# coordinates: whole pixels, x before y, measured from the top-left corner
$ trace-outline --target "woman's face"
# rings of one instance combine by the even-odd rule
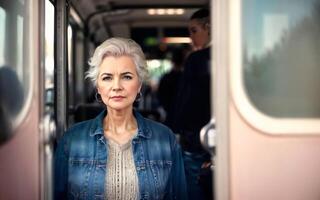
[[[190,37],[192,41],[195,48],[196,50],[201,49],[205,47],[209,42],[209,27],[204,25],[200,23],[195,19],[191,19],[189,23],[189,31]]]
[[[97,89],[102,98],[102,100],[109,110],[111,109],[118,110],[132,109],[133,102],[134,102],[137,95],[141,88],[141,84],[139,80],[137,72],[136,67],[132,58],[128,56],[123,56],[117,57],[109,56],[104,58],[99,68],[99,72],[97,82]]]

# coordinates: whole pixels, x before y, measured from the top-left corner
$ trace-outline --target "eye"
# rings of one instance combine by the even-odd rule
[[[101,80],[105,81],[112,80],[112,77],[110,76],[105,76],[101,78],[103,79]]]
[[[125,75],[124,74],[123,79],[127,80],[131,80],[132,78],[133,77],[129,75]]]

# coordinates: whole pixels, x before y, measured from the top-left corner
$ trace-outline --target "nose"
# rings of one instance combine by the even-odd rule
[[[122,89],[122,88],[121,84],[120,79],[116,78],[116,80],[115,78],[113,82],[112,89],[114,91],[118,91]]]

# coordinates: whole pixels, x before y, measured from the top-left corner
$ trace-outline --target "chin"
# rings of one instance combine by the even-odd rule
[[[113,103],[111,104],[110,104],[106,107],[109,109],[120,111],[122,110],[126,110],[130,108],[132,109],[133,108],[133,104],[121,104],[123,105]]]

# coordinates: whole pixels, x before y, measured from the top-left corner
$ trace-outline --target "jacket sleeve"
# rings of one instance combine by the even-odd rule
[[[170,176],[170,181],[168,191],[169,189],[169,195],[164,198],[170,200],[176,199],[174,200],[187,200],[188,198],[187,193],[187,189],[185,173],[183,160],[180,145],[176,142],[175,142],[173,150],[173,161],[172,168]]]
[[[58,143],[57,148],[55,152],[54,159],[54,199],[57,200],[62,200],[67,199],[67,185],[68,179],[68,160],[67,143],[66,138],[64,135]]]

